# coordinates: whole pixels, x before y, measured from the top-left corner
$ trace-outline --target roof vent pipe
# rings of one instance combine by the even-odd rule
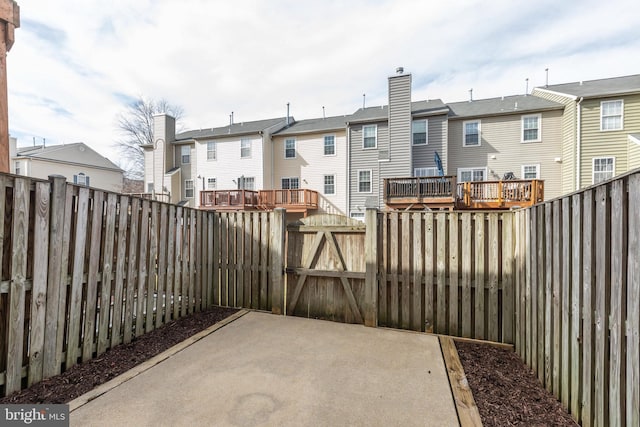
[[[365,108],[366,100],[366,94],[363,93],[362,98],[363,96],[363,108],[362,106],[363,110]]]
[[[234,112],[232,111],[230,115],[230,126],[234,124]]]
[[[473,88],[472,88],[470,89],[469,90],[469,102],[473,101]]]
[[[525,91],[525,95],[528,95],[528,88],[529,78],[526,78],[525,80],[526,84]]]
[[[549,79],[549,68],[545,68],[545,75],[546,73],[545,80],[545,87],[548,87]]]
[[[290,104],[289,102],[285,105],[287,105],[286,124],[287,125],[289,125],[290,119]]]
[[[396,74],[401,75],[404,73],[404,68],[402,67],[397,67],[396,70]]]
[[[323,119],[324,119],[326,118],[325,113],[325,106],[322,106],[323,115]]]

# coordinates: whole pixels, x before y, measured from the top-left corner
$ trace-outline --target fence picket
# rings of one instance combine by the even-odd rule
[[[111,289],[115,229],[117,196],[114,194],[108,194],[105,212],[106,217],[103,236],[102,261],[102,276],[100,288],[100,299],[97,353],[99,355],[106,351],[109,345],[109,341],[111,297]],[[65,224],[65,242],[68,235]],[[64,297],[61,294],[60,301],[64,301]],[[64,283],[66,282],[66,273],[64,273]]]
[[[125,294],[124,324],[123,341],[126,344],[131,342],[134,325],[133,323],[135,310],[134,302],[137,286],[138,249],[140,210],[140,199],[133,197],[130,207],[130,223],[128,257],[128,261],[127,278]]]
[[[638,358],[640,354],[640,259],[640,233],[636,232],[640,229],[640,174],[636,174],[629,177],[627,189],[628,193],[628,227],[627,293],[626,297],[627,307],[627,321],[626,334],[627,338],[626,357],[626,370],[627,374],[625,407],[626,411],[626,421],[628,425],[640,425],[640,368],[638,362]]]
[[[474,298],[474,339],[485,339],[485,329],[484,325],[485,317],[485,307],[484,303],[485,297],[485,233],[485,217],[483,213],[476,213],[474,222],[475,228],[475,280],[474,284],[475,288]]]
[[[459,326],[459,294],[459,239],[460,235],[459,230],[459,215],[456,211],[449,214],[449,302],[448,306],[449,310],[449,321],[448,334],[456,336],[460,335]]]
[[[471,213],[465,212],[460,215],[462,224],[461,241],[461,266],[462,270],[461,283],[462,290],[461,305],[460,309],[462,317],[462,337],[470,338],[472,335],[472,308],[471,304],[472,298],[471,292],[472,270],[472,240]]]
[[[155,325],[154,316],[154,307],[156,304],[157,294],[156,290],[157,284],[157,272],[158,236],[159,219],[158,215],[159,207],[159,202],[151,202],[150,210],[149,231],[149,236],[148,240],[149,244],[146,291],[146,305],[145,328],[145,332],[149,332],[154,329]]]
[[[122,318],[123,308],[123,302],[125,274],[125,269],[127,245],[127,240],[129,213],[129,197],[125,196],[120,196],[119,217],[118,223],[117,242],[116,274],[113,289],[113,312],[111,334],[111,348],[122,342],[122,330],[123,322]]]

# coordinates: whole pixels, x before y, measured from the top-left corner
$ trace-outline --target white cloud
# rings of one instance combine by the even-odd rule
[[[367,105],[386,104],[387,77],[400,65],[413,74],[414,99],[440,98],[449,103],[467,98],[471,87],[476,99],[524,92],[527,76],[530,88],[544,84],[545,68],[549,67],[551,84],[640,73],[640,31],[634,21],[635,3],[625,0],[607,2],[587,1],[462,1],[441,3],[409,0],[301,1],[238,0],[231,2],[197,0],[116,1],[68,0],[63,7],[48,0],[31,0],[20,5],[23,27],[16,31],[16,42],[8,57],[10,130],[21,137],[21,143],[29,143],[31,134],[57,143],[83,141],[109,157],[118,158],[111,145],[118,137],[114,116],[123,109],[126,97],[164,98],[184,108],[187,129],[225,125],[232,110],[238,122],[285,115],[287,101],[297,119],[320,116],[324,105],[328,115],[350,114],[362,105],[362,93],[366,93]]]

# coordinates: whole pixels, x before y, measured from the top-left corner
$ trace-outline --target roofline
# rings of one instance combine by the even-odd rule
[[[413,116],[420,116],[418,117],[444,114],[448,114],[450,110],[451,109],[447,106],[444,107],[446,108],[442,108],[438,110],[421,111],[413,112],[410,114]]]
[[[614,91],[593,95],[578,96],[562,92],[554,91],[548,89],[538,88],[533,89],[538,90],[552,94],[560,95],[571,99],[576,100],[580,98],[589,99],[607,98],[612,97],[631,95],[635,95],[640,93],[640,88],[632,89],[627,89],[620,91]]]
[[[28,155],[18,155],[12,158],[15,160],[18,159],[28,159],[34,161],[43,161],[70,165],[74,165],[88,167],[96,169],[120,172],[124,173],[124,170],[118,167],[114,168],[102,167],[103,166],[92,165],[84,163],[80,163],[68,161],[51,159],[47,158],[30,156]]]
[[[628,134],[628,138],[630,142],[634,142],[639,145],[640,145],[640,137],[637,137],[632,134]]]
[[[577,96],[566,93],[550,90],[545,88],[535,87],[533,91],[538,90],[546,93],[563,96],[569,98],[573,100],[577,100],[578,98]]]
[[[282,133],[276,132],[271,134],[273,138],[274,137],[277,136],[298,135],[316,133],[345,130],[346,131],[347,126],[345,121],[345,125],[340,127],[334,127],[319,129],[315,129],[300,131],[286,133]]]
[[[177,145],[189,143],[194,143],[200,140],[208,140],[224,138],[228,138],[236,136],[257,135],[264,135],[264,128],[263,130],[248,132],[239,132],[241,133],[236,132],[229,134],[212,135],[208,136],[202,136],[192,137],[184,139],[177,139],[170,142]]]
[[[451,120],[489,117],[511,115],[534,114],[540,112],[559,110],[566,108],[561,104],[556,106],[524,110],[525,109],[519,110],[506,111],[488,114],[487,113],[483,114],[469,115],[463,115],[449,116],[448,119]]]

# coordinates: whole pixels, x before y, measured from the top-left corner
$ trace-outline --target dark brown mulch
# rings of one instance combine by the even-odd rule
[[[513,426],[517,425],[536,426],[578,426],[554,396],[544,389],[532,371],[524,364],[516,353],[490,345],[461,342],[455,342],[459,356],[484,426]]]
[[[121,374],[143,362],[233,314],[239,310],[220,307],[214,307],[205,311],[181,318],[134,339],[131,343],[118,345],[90,361],[75,366],[60,375],[46,379],[28,388],[21,391],[0,399],[0,404],[15,404],[66,403]]]

